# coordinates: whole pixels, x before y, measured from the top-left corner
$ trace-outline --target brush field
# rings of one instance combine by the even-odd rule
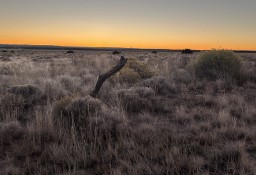
[[[104,83],[97,99],[89,96],[95,85],[99,75],[111,69],[119,60],[120,54],[113,55],[110,51],[76,51],[69,53],[64,50],[27,50],[13,49],[6,52],[0,51],[0,174],[7,175],[32,174],[61,174],[65,175],[102,174],[120,175],[125,174],[139,175],[196,174],[212,175],[223,174],[246,174],[251,175],[256,174],[256,54],[250,53],[240,53],[245,80],[239,83],[220,78],[216,80],[199,79],[195,73],[194,63],[200,53],[186,54],[167,52],[128,52],[121,54],[129,59],[127,65],[119,72]]]

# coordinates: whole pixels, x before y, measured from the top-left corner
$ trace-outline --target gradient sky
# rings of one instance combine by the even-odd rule
[[[153,48],[182,49],[184,48],[199,49],[223,48],[226,49],[241,49],[256,50],[256,0],[89,0],[0,0],[0,43],[5,44],[36,44],[51,45],[74,46],[112,47]]]

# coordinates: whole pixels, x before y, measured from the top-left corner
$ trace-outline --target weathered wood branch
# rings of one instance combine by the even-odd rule
[[[97,96],[100,89],[104,82],[110,77],[119,71],[124,67],[127,62],[128,59],[123,57],[122,55],[119,62],[119,63],[110,70],[109,71],[105,73],[100,75],[96,84],[96,85],[94,89],[90,94],[90,96],[94,97],[95,99],[96,97]]]

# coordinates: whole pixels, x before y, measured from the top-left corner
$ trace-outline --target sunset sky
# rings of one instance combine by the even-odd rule
[[[256,0],[0,0],[0,44],[27,44],[50,45],[73,46],[108,47],[149,48],[181,49],[185,48],[198,49],[207,49],[216,48],[248,50],[256,50]]]

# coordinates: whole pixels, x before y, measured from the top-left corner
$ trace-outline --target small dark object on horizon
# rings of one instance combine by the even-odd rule
[[[155,51],[152,51],[153,54],[157,54],[159,52]]]
[[[193,51],[190,49],[184,49],[183,51],[182,49],[182,54],[193,54]]]
[[[9,51],[5,50],[1,51],[4,52],[5,52],[5,53]]]
[[[113,55],[120,54],[122,53],[119,51],[113,51],[112,53]]]
[[[69,54],[74,53],[74,51],[70,51],[72,50],[66,52]]]

